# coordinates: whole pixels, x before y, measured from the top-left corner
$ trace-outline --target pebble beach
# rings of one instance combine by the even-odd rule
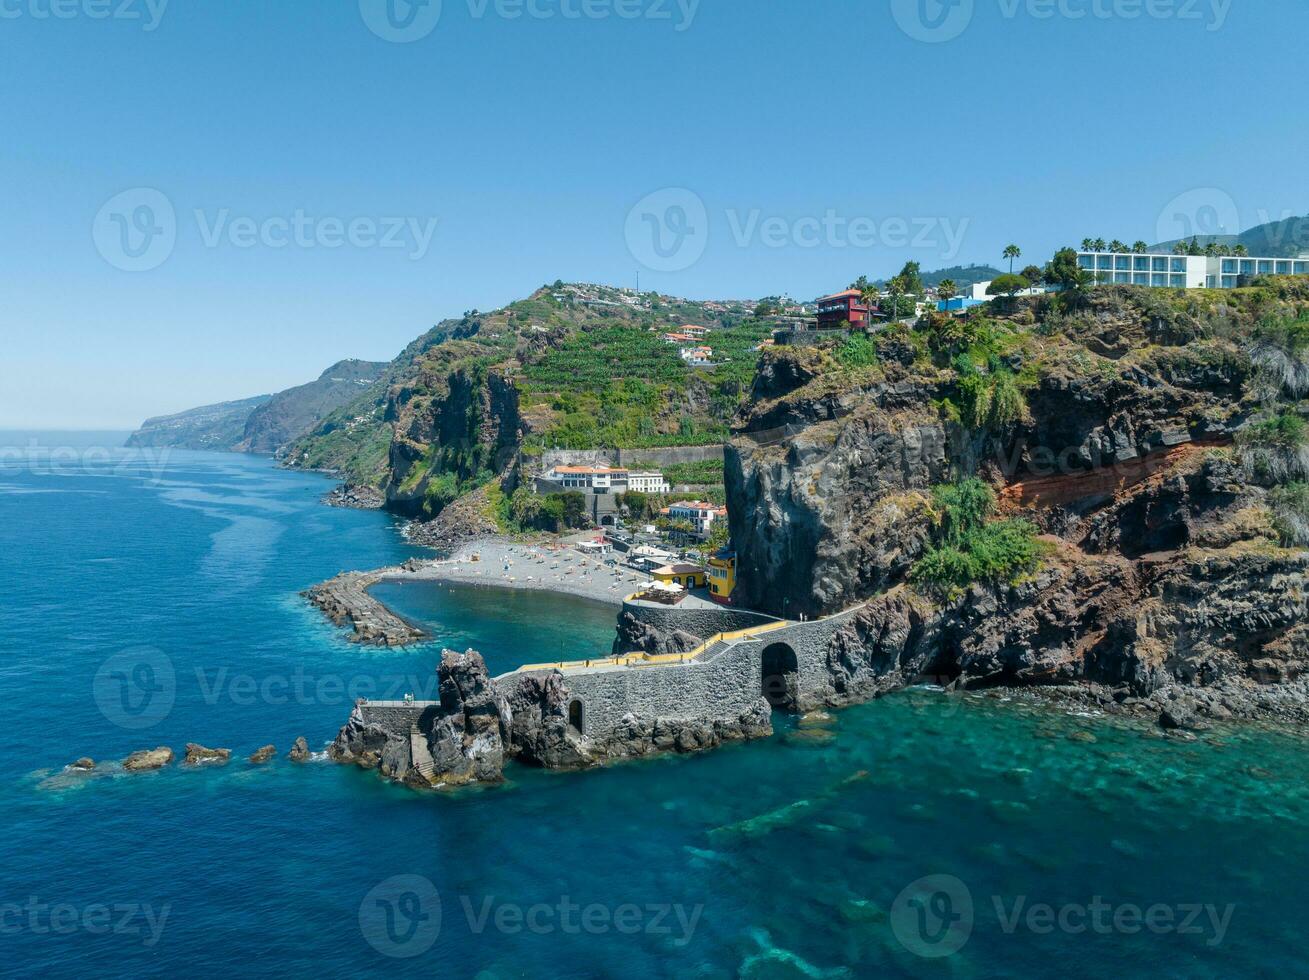
[[[623,565],[609,566],[603,562],[616,555],[597,557],[582,555],[573,544],[553,543],[526,543],[490,538],[465,543],[449,558],[420,564],[413,570],[388,572],[383,578],[395,581],[442,581],[512,589],[557,592],[618,605],[639,586],[649,581],[649,577]]]

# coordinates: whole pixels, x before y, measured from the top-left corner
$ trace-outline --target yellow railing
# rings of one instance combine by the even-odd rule
[[[775,621],[756,627],[716,634],[694,649],[683,653],[659,655],[634,654],[569,662],[562,661],[543,664],[527,665],[519,668],[513,673],[522,673],[547,670],[558,670],[562,671],[609,668],[614,667],[646,667],[693,662],[718,643],[729,642],[756,637],[793,625],[786,621]]]

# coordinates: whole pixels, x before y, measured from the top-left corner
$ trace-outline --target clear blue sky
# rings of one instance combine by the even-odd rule
[[[533,0],[533,6],[446,0],[433,27],[430,8],[393,10],[430,34],[405,44],[388,41],[382,0],[175,0],[152,13],[146,0],[54,0],[69,17],[46,17],[52,0],[3,0],[0,4],[0,334],[4,342],[0,427],[132,428],[146,416],[301,384],[341,357],[388,359],[432,323],[470,308],[492,309],[557,278],[641,286],[698,298],[818,294],[917,259],[926,270],[955,262],[992,261],[1011,240],[1035,261],[1086,235],[1154,240],[1172,200],[1196,216],[1236,212],[1241,225],[1309,210],[1304,180],[1309,141],[1296,74],[1309,21],[1304,0],[959,0],[957,9],[902,0],[586,0]],[[645,218],[628,214],[646,196],[665,188],[687,188],[705,208],[704,236],[666,262],[638,242]],[[136,242],[140,198],[104,210],[114,196],[138,187],[155,190],[175,211],[175,242],[155,269],[125,272],[113,242]],[[377,248],[360,225],[353,244],[297,246],[276,223],[246,248],[244,219],[312,219],[301,241],[332,241],[331,220],[409,218],[421,232],[437,219],[429,248],[407,229],[400,248]],[[702,224],[662,210],[669,232]],[[138,20],[92,16],[125,3]],[[852,241],[843,224],[857,218],[863,239]]]

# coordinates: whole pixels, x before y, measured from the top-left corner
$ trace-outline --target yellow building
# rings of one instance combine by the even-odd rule
[[[682,586],[688,590],[695,588],[703,588],[706,584],[707,578],[705,570],[698,566],[686,564],[674,564],[661,567],[653,572],[652,576],[655,581],[667,584],[674,584]]]
[[[730,604],[736,581],[736,553],[724,548],[711,557],[708,562],[708,576],[711,599],[722,604]]]

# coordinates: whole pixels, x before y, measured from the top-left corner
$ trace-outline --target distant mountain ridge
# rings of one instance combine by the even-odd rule
[[[353,399],[377,380],[389,364],[351,359],[339,362],[328,369],[316,380],[278,393],[200,407],[171,415],[148,419],[127,441],[127,447],[172,448],[276,455],[287,445],[314,429],[323,419]]]
[[[314,429],[324,418],[354,399],[381,376],[390,364],[349,359],[341,361],[329,368],[315,381],[280,392],[251,412],[245,424],[241,440],[232,447],[236,451],[260,454],[275,454],[290,443]]]
[[[130,448],[173,448],[220,451],[228,450],[244,438],[245,427],[251,413],[269,402],[274,396],[266,394],[249,398],[193,408],[179,413],[147,419],[138,430],[127,439],[126,446]]]
[[[1202,247],[1210,243],[1232,247],[1243,244],[1249,255],[1276,258],[1294,258],[1309,250],[1309,216],[1287,218],[1258,225],[1236,235],[1223,235],[1197,236],[1198,244]],[[1151,246],[1149,250],[1157,252],[1170,252],[1178,244],[1192,239],[1178,239]]]

